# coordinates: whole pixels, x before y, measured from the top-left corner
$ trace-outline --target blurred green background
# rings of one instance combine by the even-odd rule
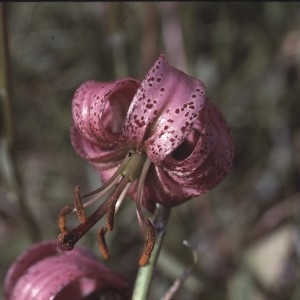
[[[234,165],[230,175],[215,189],[199,199],[195,199],[173,210],[166,238],[152,287],[150,299],[159,299],[173,282],[192,262],[192,252],[181,244],[183,240],[188,240],[198,255],[198,264],[175,299],[190,300],[277,300],[300,300],[300,195],[299,191],[300,139],[300,4],[279,2],[238,3],[182,2],[153,2],[27,3],[6,3],[6,12],[10,59],[11,113],[1,101],[0,188],[0,281],[2,282],[11,261],[35,240],[57,238],[57,216],[61,206],[71,203],[74,185],[80,185],[84,193],[99,185],[98,175],[88,164],[76,155],[70,144],[71,102],[74,91],[85,80],[109,81],[122,76],[129,76],[142,79],[161,51],[166,53],[170,64],[202,80],[207,88],[207,95],[220,109],[228,121],[234,135],[236,150]],[[133,283],[137,269],[138,258],[144,242],[135,216],[135,207],[131,201],[126,201],[116,220],[116,229],[107,237],[112,258],[105,264],[126,275]],[[90,248],[98,256],[95,234],[95,229],[77,244]],[[7,119],[13,125],[12,148],[7,147],[10,138],[5,127]]]

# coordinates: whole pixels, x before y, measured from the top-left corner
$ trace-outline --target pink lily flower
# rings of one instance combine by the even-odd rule
[[[108,256],[104,236],[107,230],[113,230],[114,212],[127,193],[136,201],[138,219],[146,233],[145,257],[140,260],[140,265],[147,264],[155,238],[151,222],[143,216],[142,206],[152,212],[157,202],[166,207],[172,207],[183,203],[193,197],[202,195],[217,185],[227,174],[232,164],[234,153],[233,139],[225,120],[215,106],[206,97],[204,83],[169,65],[164,55],[160,55],[142,82],[129,78],[124,78],[108,83],[89,81],[82,84],[77,90],[73,98],[72,111],[74,123],[71,132],[71,141],[77,153],[92,164],[98,171],[105,184],[99,189],[82,197],[94,197],[83,205],[78,188],[75,189],[75,209],[65,207],[60,216],[60,225],[62,233],[58,238],[58,245],[61,249],[70,250],[80,237],[102,217],[107,214],[106,228],[100,230],[100,239],[102,251],[105,257]],[[65,214],[75,210],[82,224],[69,233],[65,226]],[[101,206],[88,218],[84,215],[84,207],[107,195],[108,196]]]
[[[76,300],[85,299],[97,299],[107,293],[111,293],[121,299],[130,299],[131,289],[125,278],[119,274],[110,270],[84,250],[77,248],[70,252],[62,252],[56,249],[56,241],[49,240],[35,244],[19,256],[9,269],[5,279],[4,288],[4,293],[7,300],[26,300],[30,299],[41,300],[59,300],[72,299]]]

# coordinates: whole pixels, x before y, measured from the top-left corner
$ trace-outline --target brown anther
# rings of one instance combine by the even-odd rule
[[[105,237],[105,235],[107,231],[107,229],[103,227],[101,227],[98,231],[98,236],[97,234],[98,240],[98,244],[99,250],[103,258],[107,260],[109,258],[109,254]]]
[[[70,213],[72,211],[70,207],[66,205],[67,206],[65,206],[60,210],[58,220],[58,225],[61,233],[63,233],[67,232],[66,223],[66,215]]]
[[[76,209],[77,216],[80,222],[80,223],[85,224],[87,220],[87,219],[84,208],[80,194],[80,191],[79,186],[76,186],[74,190],[74,205]]]
[[[115,208],[115,204],[117,204],[112,202],[109,206],[107,211],[106,218],[106,226],[107,230],[111,231],[113,230],[114,222]]]
[[[150,220],[149,219],[145,219],[144,221],[145,231],[146,231],[145,244],[143,252],[139,261],[139,265],[141,266],[145,266],[149,261],[151,256],[151,254],[154,248],[155,242],[155,231],[153,226]]]

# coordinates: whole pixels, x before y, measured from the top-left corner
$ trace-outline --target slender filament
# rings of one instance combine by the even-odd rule
[[[149,261],[152,252],[154,248],[155,242],[155,231],[150,219],[144,217],[144,215],[142,211],[142,195],[144,183],[149,169],[151,165],[151,162],[148,158],[145,163],[141,172],[141,175],[138,183],[137,192],[137,199],[136,203],[137,215],[139,223],[144,233],[145,237],[145,243],[143,252],[141,257],[139,261],[139,265],[142,266],[146,265]]]

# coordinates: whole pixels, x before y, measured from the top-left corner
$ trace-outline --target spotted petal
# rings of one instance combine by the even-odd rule
[[[205,102],[205,89],[202,82],[170,66],[167,61],[164,55],[160,55],[159,59],[155,63],[146,76],[133,99],[128,111],[122,133],[122,139],[132,147],[135,146],[138,150],[146,152],[148,157],[153,163],[158,164],[170,153],[178,147],[186,137],[196,121]]]
[[[134,94],[139,86],[139,82],[133,79],[128,78],[124,78],[116,81],[107,83],[92,81],[88,81],[84,83],[76,90],[72,104],[72,112],[74,125],[78,132],[87,140],[93,143],[97,143],[103,146],[110,146],[117,145],[119,141],[120,132],[129,106]]]
[[[234,152],[233,140],[228,127],[221,114],[211,102],[207,101],[203,111],[200,115],[192,130],[185,140],[172,154],[168,155],[161,165],[156,166],[157,175],[162,185],[164,193],[160,193],[159,200],[166,206],[173,206],[181,203],[194,196],[199,196],[210,190],[223,180],[231,168]]]
[[[130,103],[139,85],[138,81],[128,78],[124,78],[113,82],[107,83],[92,81],[88,81],[82,84],[76,91],[73,99],[72,108],[72,112],[74,124],[71,131],[71,141],[74,148],[81,157],[90,161],[97,169],[101,168],[104,164],[119,160],[124,153],[124,148],[120,144],[119,140],[121,128]]]

